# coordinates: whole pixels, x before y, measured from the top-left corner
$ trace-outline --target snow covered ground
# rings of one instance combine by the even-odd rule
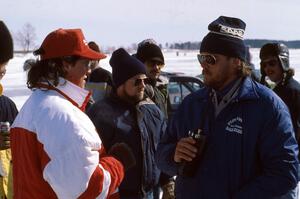
[[[31,92],[26,86],[26,72],[23,71],[23,64],[25,60],[29,58],[33,58],[32,54],[23,55],[19,54],[15,54],[14,58],[8,63],[6,76],[2,79],[2,84],[4,87],[4,94],[12,98],[12,99],[16,104],[19,110],[20,109],[30,94]],[[197,60],[198,51],[185,51],[169,50],[164,52],[166,65],[162,70],[169,72],[182,72],[188,75],[196,76],[201,73],[201,69],[200,65]],[[297,80],[300,80],[300,50],[293,50],[293,48],[290,52],[290,59],[291,63],[290,65],[296,69],[296,74],[295,76]],[[250,49],[253,56],[253,62],[258,69],[259,67],[259,49]],[[110,55],[106,59],[101,61],[101,66],[107,70],[111,71],[111,67],[109,65],[109,61]]]

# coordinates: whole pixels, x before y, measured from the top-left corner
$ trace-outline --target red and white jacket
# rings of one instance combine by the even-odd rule
[[[103,146],[96,130],[93,124],[83,111],[89,97],[89,92],[61,78],[60,83],[56,88],[52,87],[35,89],[20,111],[12,126],[11,133],[11,145],[13,165],[13,176],[14,198],[19,199],[44,199],[60,198],[64,199],[85,198],[109,198],[116,195],[114,193],[124,177],[124,169],[121,163],[111,156],[105,156]]]

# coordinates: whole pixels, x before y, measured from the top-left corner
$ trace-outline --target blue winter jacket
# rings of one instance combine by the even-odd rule
[[[126,142],[132,150],[136,159],[136,165],[125,172],[125,176],[119,188],[121,196],[124,194],[141,195],[142,191],[147,191],[152,190],[154,186],[158,184],[160,175],[160,171],[157,167],[155,160],[155,155],[158,144],[162,136],[166,129],[166,122],[162,112],[159,109],[150,99],[143,100],[135,106],[129,104],[118,98],[116,95],[112,94],[111,96],[97,102],[89,109],[87,111],[88,116],[90,117],[97,129],[106,150],[108,151],[113,144],[121,142]]]
[[[277,95],[267,88],[258,83],[254,82],[248,77],[243,82],[236,98],[224,109],[219,114],[216,118],[214,117],[209,88],[203,88],[196,92],[186,97],[171,121],[169,125],[166,133],[159,144],[156,159],[157,157],[158,166],[162,171],[172,175],[177,174],[179,164],[175,163],[173,159],[175,151],[176,144],[181,138],[186,137],[189,130],[198,129],[200,121],[204,116],[204,124],[203,128],[204,132],[207,136],[207,141],[205,150],[194,177],[188,177],[178,176],[176,180],[176,199],[194,199],[266,199],[282,195],[297,185],[298,179],[297,173],[298,169],[298,161],[297,157],[298,151],[297,143],[294,136],[293,128],[288,110],[284,104]]]

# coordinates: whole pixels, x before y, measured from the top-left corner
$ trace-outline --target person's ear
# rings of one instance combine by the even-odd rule
[[[63,60],[62,62],[62,66],[64,71],[68,72],[72,66],[71,65],[70,63]]]

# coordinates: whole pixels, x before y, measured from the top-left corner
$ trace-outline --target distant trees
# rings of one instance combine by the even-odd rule
[[[22,28],[21,30],[16,33],[15,38],[16,43],[20,46],[25,53],[30,51],[31,50],[35,47],[35,43],[37,38],[36,34],[35,29],[30,23],[26,23]]]
[[[251,47],[252,48],[260,48],[266,43],[271,43],[278,42],[286,44],[289,48],[300,48],[300,41],[298,40],[290,41],[278,40],[274,40],[256,39],[245,39],[244,41],[246,45]],[[202,42],[193,42],[187,41],[189,42],[175,43],[166,43],[165,46],[167,48],[173,49],[190,50],[199,50],[201,43]]]

